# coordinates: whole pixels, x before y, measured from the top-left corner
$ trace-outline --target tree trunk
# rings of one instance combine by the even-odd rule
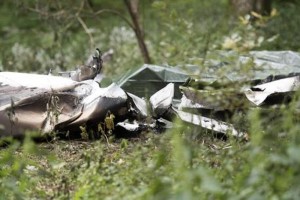
[[[151,61],[147,47],[145,43],[144,37],[143,30],[140,24],[139,19],[139,15],[138,8],[139,0],[124,0],[124,2],[126,6],[131,17],[134,28],[134,30],[136,37],[137,38],[139,47],[143,57],[145,63],[150,64],[151,62]]]
[[[250,14],[252,10],[253,11],[256,12],[262,15],[270,15],[272,3],[272,0],[230,0],[230,3],[234,10],[237,15],[243,15]]]

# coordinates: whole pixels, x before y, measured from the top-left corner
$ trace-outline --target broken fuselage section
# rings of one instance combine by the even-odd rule
[[[92,80],[88,80],[80,82],[74,81],[70,79],[62,77],[45,75],[5,72],[0,72],[0,123],[2,128],[1,132],[1,136],[14,136],[23,135],[26,130],[40,131],[42,133],[48,133],[54,131],[78,131],[80,126],[96,124],[104,119],[107,112],[111,111],[120,119],[125,118],[128,112],[127,106],[128,102],[128,96],[119,86],[113,84],[105,88],[100,88],[98,83]]]

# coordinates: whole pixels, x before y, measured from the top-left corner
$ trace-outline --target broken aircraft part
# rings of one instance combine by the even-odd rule
[[[151,109],[152,107],[153,116],[158,118],[163,116],[169,109],[172,109],[172,102],[174,95],[174,85],[173,83],[169,83],[169,84],[160,90],[155,93],[155,94],[151,96],[150,101]]]
[[[280,93],[286,93],[298,90],[300,86],[300,76],[293,76],[295,77],[290,77],[277,80],[276,80],[262,84],[257,85],[252,87],[246,91],[245,90],[245,94],[249,101],[253,103],[258,106],[262,104],[269,96]]]
[[[186,80],[188,74],[169,68],[146,65],[128,77],[120,81],[123,88],[130,87],[131,82],[141,86],[147,83],[153,94],[150,98],[151,116],[148,111],[147,101],[141,98],[136,93],[132,94],[124,91],[120,86],[113,84],[101,89],[97,80],[90,80],[78,81],[70,79],[74,74],[67,74],[68,78],[55,76],[7,72],[0,72],[0,136],[10,135],[15,136],[24,134],[26,130],[34,130],[44,133],[54,131],[79,131],[80,126],[94,127],[103,121],[110,110],[116,117],[116,128],[137,133],[143,130],[153,130],[173,127],[172,120],[176,117],[186,122],[217,132],[242,137],[246,136],[245,131],[239,130],[222,117],[238,110],[242,112],[252,107],[265,106],[271,106],[286,101],[269,101],[280,98],[291,98],[300,86],[300,54],[293,52],[261,52],[252,52],[248,55],[239,56],[237,62],[230,62],[230,60],[215,60],[205,62],[212,65],[207,72],[202,72],[198,79],[190,79],[180,87],[182,96],[178,110],[173,107],[174,99],[178,97],[176,87]],[[250,74],[239,74],[226,65],[239,65],[244,63],[251,65]],[[147,96],[144,91],[134,87],[131,89],[142,92],[142,96]],[[151,122],[144,122],[151,117]],[[93,79],[94,75],[88,78]]]
[[[146,118],[148,115],[147,106],[147,102],[143,99],[133,94],[127,92],[127,94],[131,99],[133,101],[133,105],[137,106],[136,107],[135,111],[139,111],[139,115],[143,118]]]
[[[238,137],[244,137],[246,134],[243,132],[236,130],[231,124],[213,119],[199,115],[194,114],[182,111],[178,111],[179,118],[186,122],[188,122],[216,132],[227,134]]]
[[[82,125],[96,123],[104,119],[106,114],[109,110],[115,113],[119,117],[124,117],[127,113],[127,95],[119,86],[113,84],[106,88],[100,88],[98,84],[92,80],[80,82],[73,81],[67,78],[52,76],[31,74],[0,72],[0,90],[1,94],[0,99],[0,122],[4,127],[4,131],[2,131],[1,136],[12,136],[24,134],[24,130],[35,130],[44,133],[59,130],[70,130],[77,129]],[[18,92],[13,94],[11,91]]]
[[[107,113],[112,112],[116,117],[117,126],[130,131],[139,132],[148,128],[156,128],[156,121],[152,120],[151,124],[145,125],[143,121],[147,116],[147,104],[145,100],[124,91],[117,84],[112,84],[105,88],[100,88],[98,83],[93,80],[87,80],[79,82],[67,78],[54,76],[9,72],[0,72],[0,108],[1,136],[19,136],[24,135],[26,130],[40,131],[42,133],[48,133],[54,131],[70,131],[73,133],[80,131],[80,126],[95,127],[104,120]],[[170,84],[156,95],[152,99],[152,108],[158,115],[165,114],[171,105],[172,100],[174,93],[174,85]],[[138,125],[135,120],[142,120]],[[126,119],[131,121],[126,122],[120,122]]]
[[[90,57],[86,63],[87,64],[81,65],[83,66],[78,67],[77,71],[71,75],[71,79],[75,81],[82,81],[86,80],[93,79],[101,72],[103,60],[102,59],[102,55],[101,51],[97,48],[96,47],[96,51],[94,55]]]
[[[122,121],[124,122],[120,122],[115,125],[118,126],[119,126],[125,129],[130,132],[135,132],[139,131],[140,127],[139,123],[138,123],[135,121],[134,121],[131,123],[127,121]]]
[[[173,67],[166,67],[146,64],[136,70],[131,70],[124,75],[120,79],[117,83],[126,91],[136,95],[140,97],[149,98],[159,90],[169,84],[169,83],[173,83],[175,85],[174,92],[174,99],[181,99],[181,93],[178,87],[183,84],[189,76],[186,72],[177,68]]]

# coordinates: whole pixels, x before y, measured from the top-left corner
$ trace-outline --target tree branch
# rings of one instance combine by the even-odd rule
[[[151,63],[151,60],[149,54],[144,38],[143,32],[139,22],[138,7],[138,0],[124,0],[124,2],[127,8],[132,20],[134,28],[133,30],[134,30],[136,37],[137,38],[139,47],[143,57],[145,63]]]
[[[85,23],[79,15],[76,15],[76,17],[79,22],[82,26],[86,33],[89,37],[90,41],[90,44],[91,50],[94,46],[94,39],[92,35],[88,29],[87,25]]]
[[[134,30],[135,30],[135,28],[133,24],[125,17],[120,13],[117,11],[109,9],[103,9],[101,10],[100,10],[94,13],[95,16],[105,13],[110,13],[115,15],[119,17],[123,20]]]

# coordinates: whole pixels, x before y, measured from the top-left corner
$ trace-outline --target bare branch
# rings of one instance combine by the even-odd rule
[[[88,36],[89,36],[91,50],[93,48],[95,43],[94,44],[94,39],[92,35],[88,29],[87,25],[85,23],[79,15],[76,15],[76,17],[79,22],[82,26]]]
[[[100,10],[94,13],[95,16],[105,13],[110,13],[115,15],[119,17],[123,20],[134,30],[135,30],[135,28],[133,24],[125,17],[120,13],[117,11],[109,9],[103,9],[101,10]]]

